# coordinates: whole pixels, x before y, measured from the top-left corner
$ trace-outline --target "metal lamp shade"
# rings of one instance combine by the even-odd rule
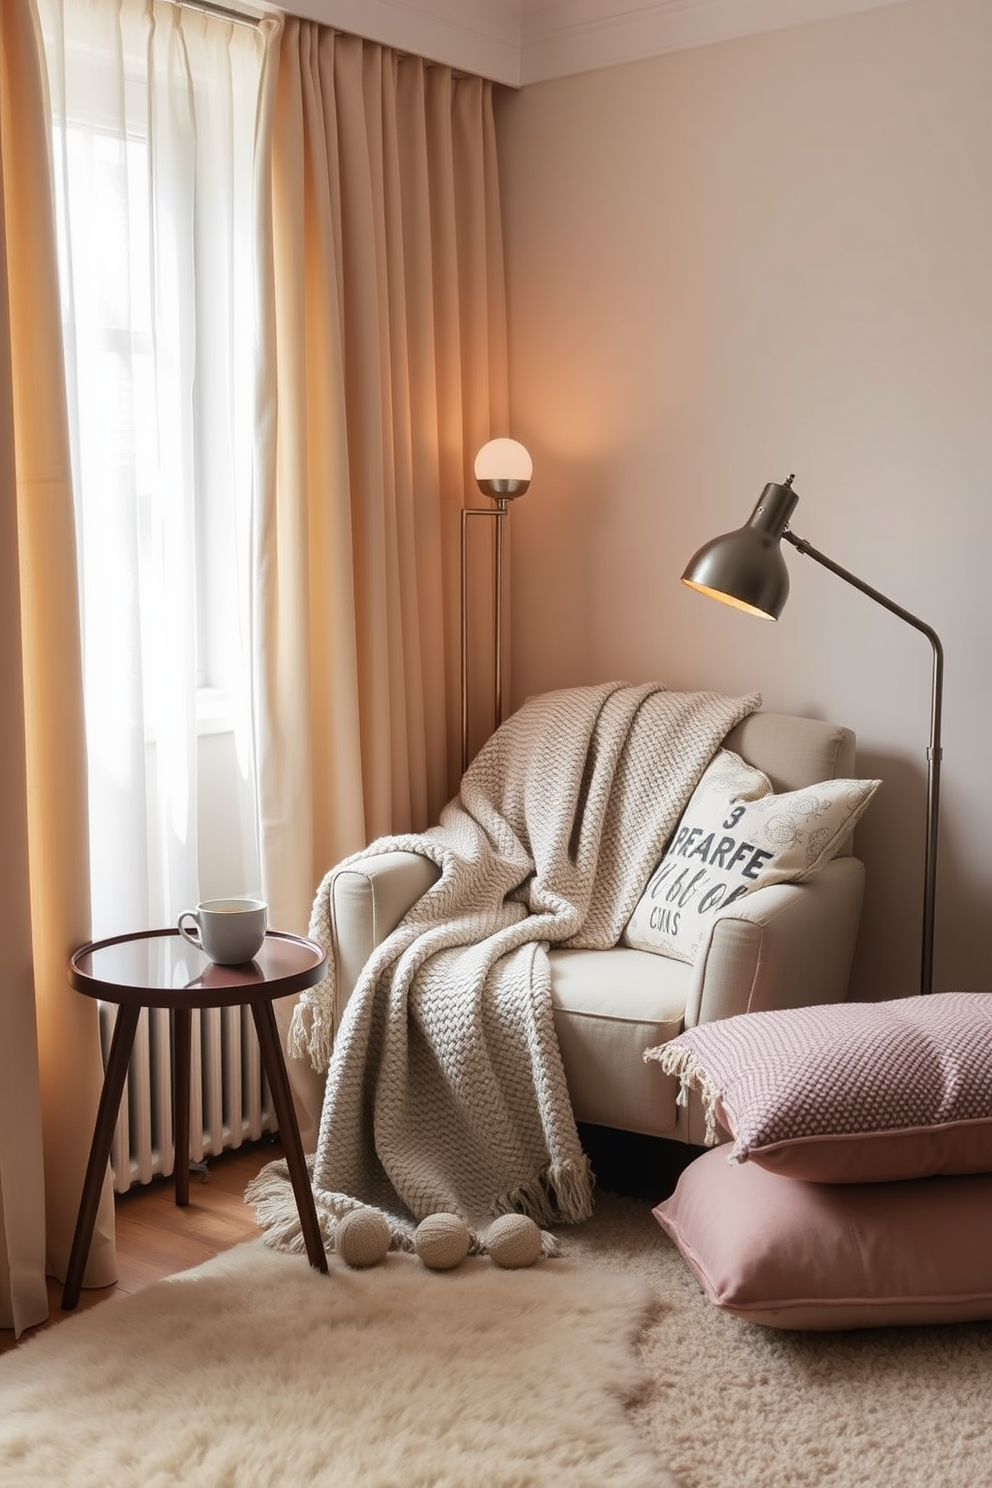
[[[781,539],[798,498],[792,488],[790,483],[767,483],[747,524],[741,528],[713,539],[694,555],[682,576],[682,582],[691,588],[760,618],[778,619],[789,595],[789,574],[781,549]]]
[[[764,619],[778,619],[789,594],[789,575],[778,541],[772,541],[747,526],[714,539],[695,554],[682,577],[683,584],[724,603]]]

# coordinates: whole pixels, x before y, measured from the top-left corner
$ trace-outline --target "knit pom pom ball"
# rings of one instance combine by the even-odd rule
[[[437,1213],[427,1216],[418,1226],[414,1238],[414,1244],[417,1255],[425,1266],[434,1270],[447,1270],[458,1266],[468,1254],[471,1244],[470,1230],[460,1216],[448,1213]]]
[[[511,1213],[499,1217],[493,1222],[486,1235],[486,1248],[493,1262],[501,1268],[512,1269],[530,1266],[538,1259],[542,1250],[542,1234],[536,1222],[526,1215]]]
[[[342,1261],[351,1267],[360,1268],[372,1266],[382,1262],[389,1248],[391,1237],[387,1221],[379,1210],[371,1207],[363,1207],[348,1212],[339,1220],[334,1233],[335,1248]]]

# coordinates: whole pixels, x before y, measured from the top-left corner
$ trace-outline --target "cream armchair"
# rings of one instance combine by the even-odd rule
[[[694,965],[622,946],[603,951],[552,949],[550,956],[555,1023],[575,1118],[581,1122],[699,1144],[705,1139],[702,1110],[694,1098],[686,1108],[676,1105],[677,1083],[654,1062],[644,1064],[643,1050],[671,1040],[686,1027],[749,1011],[778,1009],[845,1000],[862,905],[865,869],[848,844],[807,883],[764,886],[720,911]],[[436,864],[416,854],[392,852],[368,857],[335,873],[330,887],[333,947],[339,1015],[369,955],[438,876]],[[849,729],[801,717],[757,711],[733,728],[724,745],[766,773],[777,793],[855,774],[855,736]]]

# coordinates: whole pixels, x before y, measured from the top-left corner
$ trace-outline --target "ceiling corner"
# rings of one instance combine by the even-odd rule
[[[901,3],[907,0],[292,0],[293,13],[515,88],[529,84],[814,21]]]
[[[521,0],[520,82],[527,84],[760,33],[905,2],[901,0],[625,0],[621,8],[612,0]]]

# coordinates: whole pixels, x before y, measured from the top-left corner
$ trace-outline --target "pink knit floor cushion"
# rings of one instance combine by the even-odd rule
[[[688,1029],[673,1040],[644,1054],[681,1080],[683,1091],[699,1090],[707,1111],[710,1138],[716,1141],[718,1123],[732,1136],[731,1162],[752,1162],[787,1176],[828,1183],[872,1182],[992,1171],[992,994],[948,992],[878,1003],[854,1003],[745,1014]]]

